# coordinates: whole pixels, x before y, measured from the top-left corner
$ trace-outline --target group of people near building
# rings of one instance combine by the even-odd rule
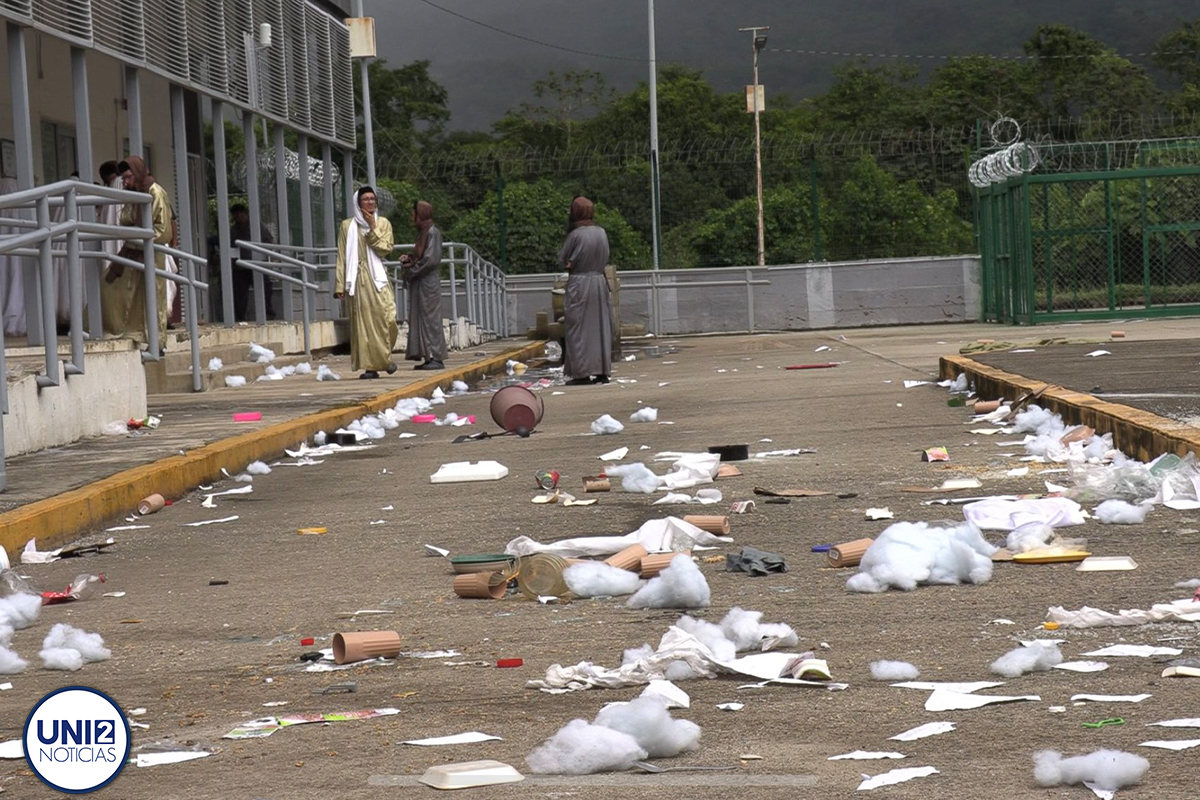
[[[395,292],[384,263],[396,246],[391,222],[379,212],[376,192],[368,185],[354,192],[352,214],[342,222],[338,236],[334,298],[344,299],[349,320],[352,368],[365,380],[398,370],[392,355],[398,335]],[[609,284],[605,272],[610,252],[606,232],[594,222],[594,205],[585,197],[575,197],[569,209],[566,238],[559,254],[559,265],[569,273],[564,302],[565,343],[563,372],[571,384],[607,383],[611,372],[612,324]],[[400,256],[400,277],[408,290],[408,334],[404,357],[417,362],[416,370],[443,370],[447,349],[442,317],[441,288],[442,234],[434,222],[432,205],[422,200],[415,203],[411,215],[416,237],[412,251]],[[102,318],[105,335],[129,337],[142,344],[147,343],[146,281],[141,270],[129,268],[125,262],[144,264],[144,239],[104,242],[111,259],[103,267],[101,287]],[[101,222],[110,225],[153,229],[155,243],[178,247],[176,223],[168,194],[150,173],[142,157],[131,156],[121,161],[108,161],[100,166],[100,180],[107,186],[151,195],[150,219],[143,219],[146,206],[141,203],[105,205]],[[165,339],[174,286],[161,277],[154,279],[160,348]],[[252,272],[236,265],[233,271],[235,310],[240,320],[247,318]],[[249,216],[244,205],[232,206],[232,241],[251,240]],[[154,259],[159,270],[174,271],[174,260],[159,250]],[[270,234],[263,228],[259,240],[270,243]]]

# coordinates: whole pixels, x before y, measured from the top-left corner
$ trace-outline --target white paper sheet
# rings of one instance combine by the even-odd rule
[[[904,754],[893,752],[880,752],[856,750],[852,752],[831,757],[826,760],[871,760],[894,759],[901,759],[905,758]]]
[[[1151,697],[1153,695],[1144,693],[1136,695],[1108,695],[1086,694],[1079,694],[1073,695],[1070,699],[1075,702],[1083,701],[1102,702],[1131,702],[1135,703],[1143,701]]]
[[[1183,651],[1176,648],[1145,645],[1113,645],[1083,654],[1090,657],[1116,657],[1120,656],[1137,657],[1148,657],[1160,655],[1180,655]]]
[[[1200,728],[1200,718],[1180,718],[1176,719],[1168,720],[1148,724],[1148,726],[1175,727],[1188,728]]]
[[[23,744],[21,739],[14,739],[0,742],[0,759],[24,759],[24,751]]]
[[[220,492],[206,494],[205,499],[200,505],[205,508],[215,508],[216,504],[213,502],[213,498],[222,496],[248,494],[253,492],[253,484],[249,484]]]
[[[935,690],[926,701],[924,708],[928,711],[965,710],[973,709],[992,704],[1025,701],[1041,701],[1040,695],[1014,696],[990,696],[953,692],[945,690]]]
[[[435,746],[467,744],[489,741],[502,741],[501,737],[475,731],[459,734],[415,740],[406,740],[401,744],[421,746]]]
[[[526,536],[517,537],[507,544],[505,552],[511,555],[528,555],[539,552],[551,553],[567,558],[586,556],[604,556],[611,555],[633,544],[640,544],[651,552],[663,552],[692,549],[697,544],[714,546],[733,541],[731,537],[717,537],[677,517],[648,521],[636,531],[622,536],[600,536],[582,537],[546,544],[542,544]]]
[[[1024,524],[1041,523],[1056,527],[1080,525],[1085,522],[1080,504],[1065,497],[1048,497],[1035,499],[1013,500],[985,500],[965,505],[963,509],[966,520],[975,524],[982,530],[999,530],[1010,531]]]
[[[1157,622],[1173,621],[1184,622],[1200,622],[1200,604],[1192,602],[1191,598],[1187,598],[1167,603],[1156,604],[1148,610],[1135,609],[1129,610],[1121,610],[1116,614],[1096,608],[1085,606],[1077,610],[1068,610],[1063,607],[1049,607],[1046,620],[1057,622],[1061,627],[1080,628],[1133,626]]]
[[[725,703],[717,704],[717,709],[725,711],[734,712],[742,710],[744,708],[744,704],[736,702]]]
[[[953,731],[955,730],[955,723],[943,721],[927,723],[888,738],[889,740],[900,741],[914,741],[920,739]]]
[[[606,461],[619,461],[627,455],[629,451],[629,447],[622,447],[598,456],[599,460]]]
[[[654,697],[662,701],[666,708],[690,708],[690,697],[687,692],[680,688],[672,682],[667,680],[651,680],[640,696],[645,697]]]
[[[905,768],[892,770],[886,773],[867,778],[857,787],[857,791],[865,791],[909,781],[915,778],[938,774],[938,770],[930,765],[921,767]]]
[[[1107,670],[1109,665],[1105,662],[1095,661],[1075,661],[1071,662],[1064,662],[1054,666],[1055,669],[1060,669],[1068,671],[1083,673],[1091,673]]]
[[[916,689],[928,691],[935,691],[941,689],[967,694],[973,693],[980,690],[1002,686],[1004,682],[981,681],[975,682],[946,682],[924,681],[909,681],[889,684],[893,687]]]
[[[188,527],[197,527],[239,520],[239,516],[235,515],[219,519],[207,520],[184,524]]]
[[[1139,746],[1160,748],[1169,750],[1180,751],[1200,746],[1200,739],[1191,739],[1189,740],[1156,740],[1139,743]]]
[[[178,763],[203,758],[212,754],[208,752],[186,751],[176,751],[172,752],[150,753],[140,753],[136,755],[136,767],[147,767],[166,764]]]

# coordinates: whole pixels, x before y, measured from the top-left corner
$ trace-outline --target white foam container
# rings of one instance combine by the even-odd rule
[[[430,476],[430,482],[435,484],[499,480],[508,475],[509,469],[496,461],[481,461],[479,462],[455,462],[442,465],[435,474]]]
[[[431,766],[418,781],[435,789],[459,789],[519,782],[525,777],[510,765],[492,760],[465,762]]]
[[[1075,570],[1084,572],[1097,571],[1123,571],[1136,569],[1138,565],[1130,556],[1090,556],[1081,561]]]

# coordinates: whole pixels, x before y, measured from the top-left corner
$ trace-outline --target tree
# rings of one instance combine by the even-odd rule
[[[820,131],[867,130],[871,131],[902,130],[917,126],[920,122],[918,103],[920,89],[915,83],[919,73],[916,67],[905,64],[870,67],[863,63],[853,63],[834,68],[835,81],[826,93],[812,101],[817,111],[816,119]]]
[[[615,90],[607,86],[604,74],[591,70],[569,70],[561,74],[551,71],[548,77],[534,82],[532,89],[533,96],[542,103],[522,103],[516,111],[511,111],[494,126],[497,133],[506,140],[545,147],[571,147],[573,133],[583,119],[604,109],[615,94]]]
[[[919,102],[925,125],[931,128],[944,128],[968,125],[977,119],[993,119],[1001,115],[1023,121],[1042,117],[1042,111],[1033,66],[1029,63],[978,56],[952,60],[934,70]]]
[[[712,210],[695,226],[688,238],[701,263],[707,266],[725,266],[757,264],[757,201],[755,196],[747,196],[724,208]],[[783,186],[764,193],[764,225],[767,262],[773,264],[802,263],[813,260],[815,240],[809,193]],[[667,263],[665,267],[672,268],[679,265]]]
[[[1040,26],[1024,46],[1025,52],[1034,58],[1034,75],[1045,114],[1051,118],[1061,119],[1073,116],[1130,116],[1150,111],[1158,105],[1162,95],[1143,68],[1115,54],[1111,49],[1084,33],[1059,24]]]
[[[391,159],[435,147],[444,136],[445,126],[450,118],[447,90],[429,76],[430,61],[419,60],[397,68],[389,68],[384,58],[369,63],[369,78],[371,90],[373,128],[377,162],[387,164]],[[362,114],[359,72],[354,70],[356,112],[360,119]],[[363,135],[360,127],[360,143]]]
[[[531,183],[509,182],[503,192],[506,223],[506,249],[509,274],[545,273],[558,271],[557,254],[566,235],[565,222],[574,192],[547,179]],[[620,269],[635,269],[647,267],[650,259],[645,241],[633,230],[619,213],[596,202],[595,221],[607,231],[611,251],[610,262]],[[451,231],[451,239],[468,243],[492,261],[499,262],[498,198],[495,192],[489,192],[482,205],[462,216]]]

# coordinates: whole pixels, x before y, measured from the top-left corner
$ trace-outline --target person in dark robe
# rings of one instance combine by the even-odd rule
[[[440,268],[442,253],[442,234],[433,221],[432,205],[425,201],[416,201],[412,218],[418,234],[413,252],[401,257],[403,279],[409,291],[409,309],[406,360],[423,361],[413,369],[422,370],[442,370],[447,349],[441,307],[441,281]]]
[[[238,266],[235,259],[232,270],[235,317],[236,321],[247,321],[251,319],[250,297],[253,284],[254,272],[247,267]],[[230,242],[252,240],[248,207],[240,202],[230,206],[233,221],[230,228]],[[263,281],[266,318],[272,320],[275,316],[273,301],[273,289],[271,279],[264,275]],[[241,260],[262,260],[262,256],[246,248],[239,248]],[[273,244],[273,238],[266,226],[260,224],[260,243]]]
[[[559,253],[559,265],[569,273],[564,302],[565,343],[564,360],[564,375],[570,384],[607,383],[611,372],[612,328],[609,287],[604,271],[610,255],[607,233],[593,222],[594,204],[585,197],[575,197],[570,207],[567,237]]]

